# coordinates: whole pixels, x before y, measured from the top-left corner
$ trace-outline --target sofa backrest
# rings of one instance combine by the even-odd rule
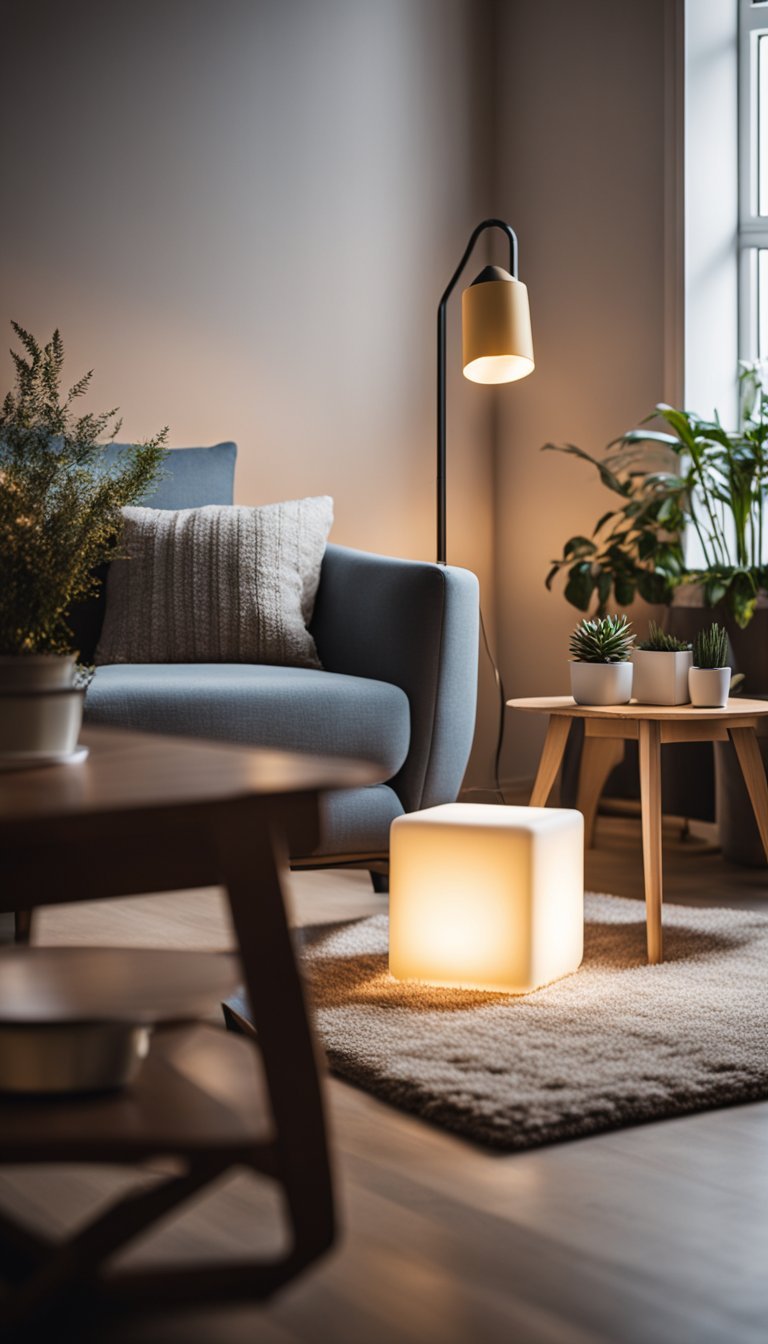
[[[199,507],[209,504],[229,505],[233,503],[235,465],[237,449],[233,442],[224,442],[208,447],[176,448],[168,451],[159,483],[139,502],[149,507],[169,510]],[[81,661],[87,664],[92,662],[101,631],[106,601],[106,579],[108,568],[105,564],[97,573],[102,582],[96,595],[73,606],[68,615],[68,623],[74,634],[74,647],[78,649]],[[104,448],[104,466],[108,469],[117,465],[120,453],[130,445],[113,443]]]
[[[160,479],[140,502],[148,507],[171,510],[200,507],[206,505],[229,505],[233,504],[234,476],[237,448],[234,442],[224,442],[208,447],[175,448],[168,451]],[[108,470],[118,464],[120,454],[131,445],[112,443],[104,449],[104,465]]]

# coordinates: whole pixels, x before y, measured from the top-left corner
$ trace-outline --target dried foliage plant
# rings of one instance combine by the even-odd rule
[[[94,569],[114,555],[121,526],[121,508],[140,499],[159,474],[165,453],[166,428],[150,440],[125,448],[112,470],[104,468],[103,444],[114,440],[121,426],[116,410],[76,415],[75,406],[88,390],[93,371],[86,373],[66,393],[62,389],[64,348],[58,329],[44,347],[15,321],[12,327],[25,353],[11,352],[15,368],[15,388],[5,396],[0,413],[0,655],[70,652],[73,638],[67,623],[68,608],[99,588]]]

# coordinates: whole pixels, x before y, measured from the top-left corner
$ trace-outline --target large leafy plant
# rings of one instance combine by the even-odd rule
[[[717,416],[712,421],[662,403],[655,410],[673,433],[642,428],[632,430],[611,443],[602,461],[574,445],[545,444],[545,449],[564,452],[591,463],[619,502],[599,519],[590,536],[578,535],[570,538],[546,578],[548,588],[561,570],[566,569],[565,596],[576,608],[587,611],[594,600],[601,614],[612,596],[619,605],[628,606],[638,594],[650,603],[668,603],[680,583],[702,583],[707,605],[723,602],[741,628],[747,626],[754,612],[759,589],[768,586],[768,534],[763,524],[768,488],[768,399],[754,365],[742,369],[742,427],[737,431],[725,430]],[[686,566],[682,537],[687,526],[695,532],[703,560],[698,567]]]
[[[62,392],[63,344],[58,330],[44,347],[17,323],[11,323],[24,352],[11,351],[15,369],[15,386],[5,397],[0,410],[0,655],[70,652],[73,639],[66,620],[69,606],[96,590],[99,582],[93,571],[114,553],[121,526],[121,508],[140,499],[158,475],[165,452],[166,430],[145,442],[126,448],[113,470],[104,470],[103,441],[113,441],[121,425],[116,410],[76,415],[75,406],[88,390],[93,373],[88,372],[66,392]]]

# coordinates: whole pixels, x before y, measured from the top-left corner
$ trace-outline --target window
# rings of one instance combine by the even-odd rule
[[[768,360],[768,0],[740,0],[739,23],[739,235],[740,270],[739,338],[740,358],[748,360]]]

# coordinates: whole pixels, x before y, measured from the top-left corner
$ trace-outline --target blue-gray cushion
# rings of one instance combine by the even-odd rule
[[[87,721],[153,732],[182,734],[262,746],[368,759],[381,766],[383,779],[396,774],[406,759],[410,738],[410,712],[407,694],[390,683],[325,671],[246,664],[199,664],[108,664],[97,669],[87,693],[85,708]]]
[[[234,475],[237,450],[235,442],[223,442],[209,447],[176,448],[169,450],[164,462],[161,478],[138,503],[156,509],[170,510],[195,508],[210,504],[229,505],[233,503]],[[104,463],[107,468],[115,466],[121,453],[131,445],[112,443],[104,448]]]

